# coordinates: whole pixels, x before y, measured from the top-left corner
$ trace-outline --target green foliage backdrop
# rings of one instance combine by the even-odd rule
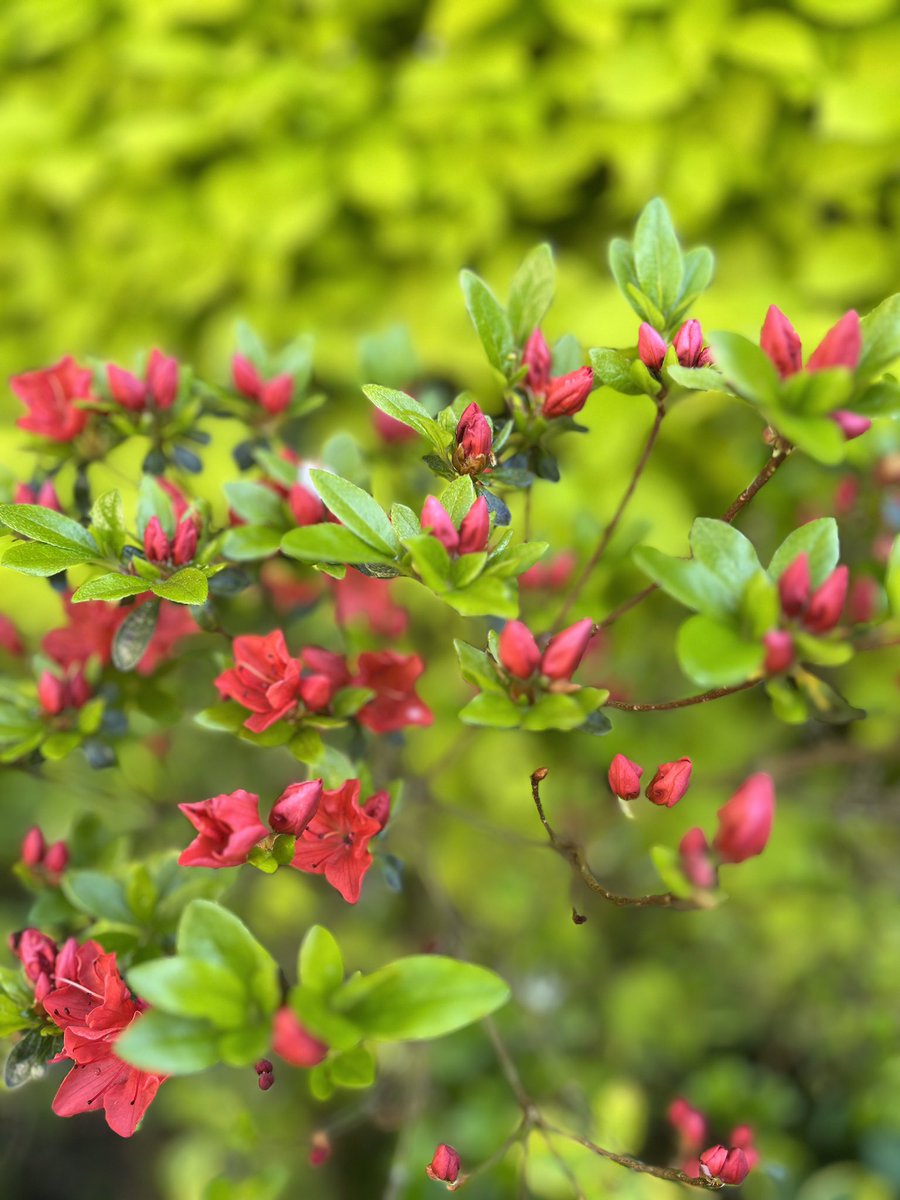
[[[0,368],[7,375],[70,353],[130,361],[136,348],[157,344],[224,380],[235,317],[248,317],[272,343],[314,328],[319,375],[345,387],[339,407],[317,418],[321,434],[348,427],[368,439],[369,412],[357,390],[359,334],[407,321],[426,371],[483,387],[487,407],[492,386],[459,297],[457,268],[470,264],[501,289],[526,248],[547,237],[559,252],[562,279],[548,329],[600,345],[633,344],[637,322],[615,293],[604,249],[654,193],[666,196],[685,241],[716,247],[718,279],[696,314],[755,336],[769,302],[788,311],[810,346],[845,307],[865,309],[896,287],[900,255],[900,20],[894,0],[802,0],[765,6],[740,0],[153,0],[7,0],[0,11],[0,282]],[[755,1123],[770,1172],[754,1173],[743,1190],[749,1200],[889,1200],[900,1186],[900,1064],[897,1015],[897,653],[851,667],[850,684],[874,699],[870,721],[831,736],[770,729],[751,697],[648,721],[622,716],[615,743],[537,735],[479,731],[433,781],[433,801],[409,802],[389,850],[441,885],[394,895],[378,880],[367,899],[367,929],[384,920],[384,953],[410,953],[437,936],[452,953],[455,916],[441,909],[444,890],[457,900],[473,958],[497,953],[523,1012],[510,1027],[530,1086],[592,1109],[600,1142],[662,1162],[671,1149],[661,1116],[671,1096],[685,1092],[726,1130],[742,1119]],[[385,1188],[393,1130],[350,1127],[329,1168],[312,1178],[306,1165],[309,1135],[323,1117],[286,1069],[270,1094],[227,1072],[167,1086],[141,1136],[125,1145],[87,1119],[51,1119],[46,1084],[0,1101],[16,1150],[0,1169],[4,1194],[33,1199],[109,1195],[110,1179],[137,1200],[274,1200],[289,1195],[419,1198],[439,1193],[420,1171]],[[648,846],[709,822],[739,773],[771,768],[780,787],[776,836],[766,854],[728,879],[731,902],[712,915],[592,910],[584,928],[569,923],[565,865],[519,840],[538,837],[526,772],[547,764],[549,804],[611,875],[636,869]],[[121,775],[50,765],[50,780],[4,775],[5,867],[35,814],[54,837],[85,807],[118,832],[142,827],[147,802],[159,805],[158,848],[185,834],[173,804],[241,786],[276,795],[285,765],[260,755],[258,777],[213,733],[176,730],[164,762],[143,745],[124,753]],[[664,444],[611,551],[614,568],[653,523],[653,544],[681,554],[692,516],[718,513],[757,468],[754,421],[709,395],[673,412]],[[441,1139],[484,1158],[516,1124],[516,1110],[483,1035],[473,1030],[388,1065],[422,1080],[417,1120],[401,1132],[403,1160],[424,1165]],[[564,484],[536,492],[535,533],[585,554],[620,493],[652,415],[636,401],[599,392],[583,415],[593,432],[569,452]],[[373,968],[383,956],[321,892],[281,875],[241,881],[249,923],[274,951],[314,920],[342,920],[347,959]],[[614,749],[649,763],[690,755],[702,766],[684,811],[643,813],[638,833],[624,827],[607,793],[603,772]],[[675,695],[683,685],[670,650],[678,615],[658,596],[637,637],[618,636],[590,683],[624,678],[638,695]],[[430,661],[422,692],[437,714],[434,730],[415,734],[415,758],[425,774],[448,750],[454,714],[467,697],[451,655],[428,654],[429,637],[450,633],[446,610],[414,601],[414,646]],[[770,553],[800,515],[830,511],[837,475],[797,461],[743,526]],[[578,1158],[595,1195],[661,1200],[679,1189]],[[59,600],[5,576],[0,604],[34,637]],[[530,1180],[535,1196],[563,1200],[572,1193],[551,1158],[536,1145]],[[621,579],[600,578],[585,611],[600,616],[642,581],[628,568]],[[0,450],[14,474],[28,469],[9,424],[19,410],[8,396]],[[469,1189],[474,1200],[516,1194],[513,1165]],[[851,453],[861,470],[895,446],[889,425]],[[22,897],[5,871],[1,915],[9,928],[21,921]],[[195,708],[209,701],[213,668],[198,653]],[[320,613],[294,639],[327,644],[332,631]],[[434,800],[464,811],[443,821],[438,843],[433,840]],[[854,526],[841,529],[846,559],[854,560]],[[483,833],[482,819],[506,828],[508,841]]]

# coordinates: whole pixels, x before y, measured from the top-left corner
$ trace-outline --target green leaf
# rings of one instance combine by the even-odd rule
[[[666,318],[657,305],[636,286],[629,283],[626,289],[626,295],[633,308],[641,318],[649,323],[660,332],[664,331],[667,325]]]
[[[176,1016],[206,1019],[218,1028],[225,1029],[241,1028],[247,1021],[248,997],[241,979],[230,969],[221,965],[185,955],[160,958],[134,966],[126,975],[129,986],[155,1009]]]
[[[395,502],[391,507],[390,517],[393,528],[400,539],[417,536],[421,533],[421,526],[419,518],[408,506]]]
[[[93,917],[128,925],[133,923],[133,915],[125,897],[124,888],[118,880],[99,871],[87,870],[69,870],[62,879],[61,889],[67,900],[78,909]]]
[[[20,1005],[7,995],[0,993],[0,1037],[6,1037],[27,1027],[31,1018],[27,1011],[24,1016],[22,1009],[28,1005]]]
[[[115,572],[95,577],[82,584],[72,596],[72,603],[96,600],[114,601],[146,592],[150,589],[149,581]]]
[[[374,1054],[367,1046],[359,1045],[329,1060],[328,1065],[332,1081],[338,1086],[349,1089],[369,1088],[375,1081],[376,1065]]]
[[[251,561],[272,556],[280,550],[283,530],[256,525],[245,525],[228,530],[223,540],[222,552],[225,557],[234,561]]]
[[[794,680],[807,701],[810,713],[816,719],[827,724],[842,725],[865,718],[865,711],[854,707],[823,679],[812,673],[795,667],[793,673]]]
[[[362,1030],[346,1016],[332,1010],[330,998],[305,986],[299,986],[292,989],[289,996],[289,1004],[305,1028],[315,1037],[326,1043],[331,1048],[338,1051],[345,1051],[358,1044],[362,1038]]]
[[[680,386],[693,390],[714,391],[723,391],[725,387],[724,379],[721,373],[712,367],[686,368],[675,363],[665,368],[667,374],[671,380]]]
[[[340,949],[333,935],[321,925],[314,925],[307,932],[301,944],[298,962],[298,975],[302,986],[320,994],[327,995],[343,983],[345,973],[343,959]]]
[[[3,554],[2,565],[25,574],[46,577],[88,561],[94,556],[85,550],[72,550],[43,544],[36,542],[19,542],[9,546]]]
[[[819,587],[838,564],[840,553],[838,526],[833,517],[826,517],[810,521],[789,534],[775,552],[768,567],[769,577],[776,581],[800,553],[808,554],[812,587]]]
[[[854,648],[850,642],[832,641],[799,632],[795,634],[794,641],[798,660],[814,665],[829,666],[838,666],[850,661],[854,655]]]
[[[330,523],[324,523],[295,529],[285,534],[281,541],[281,549],[284,554],[302,561],[313,563],[330,562],[348,564],[357,564],[377,562],[385,563],[394,561],[394,556],[381,553],[343,526]]]
[[[610,348],[594,348],[589,350],[589,359],[597,381],[620,393],[632,395],[643,394],[643,389],[634,379],[631,372],[632,360],[620,352]]]
[[[895,618],[900,617],[900,534],[893,541],[887,565],[885,584],[891,614]]]
[[[444,592],[440,597],[462,616],[493,616],[511,619],[518,617],[519,604],[516,586],[502,578],[490,575],[485,572],[464,588]]]
[[[846,454],[846,441],[838,425],[827,416],[799,416],[781,410],[771,414],[770,421],[780,433],[811,457],[827,465],[834,465],[843,461]]]
[[[505,690],[492,660],[485,652],[479,650],[467,643],[457,639],[454,644],[463,677],[466,681],[488,692],[495,692],[505,695]]]
[[[659,198],[654,198],[646,205],[637,222],[633,242],[634,263],[639,287],[664,314],[670,310],[681,294],[684,270],[681,251],[666,204]]]
[[[428,587],[439,594],[447,591],[452,585],[451,568],[451,561],[447,550],[437,538],[429,534],[422,534],[416,537],[406,539],[404,544],[409,552],[413,566],[421,579]]]
[[[710,286],[714,270],[714,255],[708,247],[700,246],[687,251],[683,256],[683,276],[681,292],[678,302],[680,309],[685,311],[696,298]],[[679,312],[678,318],[684,314]]]
[[[734,527],[720,520],[707,518],[696,518],[693,523],[688,538],[696,561],[716,575],[726,588],[730,588],[736,600],[740,597],[746,584],[761,568],[756,552],[751,542]]]
[[[83,741],[80,733],[73,731],[59,731],[52,734],[42,742],[40,747],[42,756],[49,761],[59,761],[68,756]]]
[[[725,332],[716,332],[710,335],[709,341],[716,364],[720,369],[726,382],[740,395],[751,402],[764,405],[777,405],[780,392],[779,378],[775,368],[763,350],[757,345],[741,335]]]
[[[457,477],[441,494],[440,501],[447,512],[454,526],[458,529],[461,522],[470,510],[476,499],[474,486],[470,476],[463,475]]]
[[[132,1022],[116,1040],[116,1056],[144,1071],[170,1075],[185,1074],[203,1070],[220,1062],[218,1031],[205,1021],[175,1016],[161,1011],[148,1011]]]
[[[483,967],[438,955],[421,955],[400,959],[367,976],[358,977],[345,983],[332,998],[332,1006],[360,1027],[366,1037],[382,1041],[434,1038],[453,1032],[487,1016],[509,1001],[510,989],[499,976]]]
[[[543,542],[527,542],[506,549],[491,556],[489,568],[491,575],[503,578],[517,577],[526,571],[542,558],[550,544]]]
[[[225,483],[223,489],[230,506],[236,514],[251,525],[283,527],[287,522],[283,501],[274,490],[259,483],[241,480]]]
[[[124,672],[130,671],[135,668],[142,658],[155,632],[159,614],[160,606],[158,600],[151,600],[132,609],[115,633],[112,646],[112,662],[117,669]]]
[[[489,287],[480,277],[468,270],[462,270],[460,280],[467,310],[481,341],[489,361],[502,375],[508,376],[515,361],[515,339],[509,318]]]
[[[465,724],[501,728],[516,728],[520,726],[525,712],[504,695],[483,692],[473,698],[459,713],[460,720]]]
[[[853,390],[854,381],[852,373],[845,368],[838,367],[814,372],[798,372],[787,379],[782,386],[782,403],[791,411],[807,415],[827,414],[836,409],[847,407]]]
[[[226,909],[207,900],[198,899],[191,902],[185,909],[178,927],[177,948],[179,954],[200,959],[221,966],[243,980],[250,993],[265,1012],[273,1012],[279,1003],[278,967],[271,955],[260,945],[239,919]]]
[[[673,895],[683,898],[687,898],[693,895],[693,888],[680,869],[680,862],[677,852],[671,847],[659,845],[655,845],[650,848],[650,857],[663,884]]]
[[[516,272],[510,288],[507,309],[514,340],[521,346],[535,329],[539,327],[553,300],[555,288],[555,266],[552,250],[549,244],[543,243],[531,250]]]
[[[62,1049],[62,1040],[56,1037],[44,1037],[38,1030],[32,1029],[18,1042],[12,1048],[7,1058],[4,1070],[4,1082],[7,1088],[13,1089],[43,1077],[48,1060]]]
[[[483,571],[488,561],[488,554],[484,552],[476,552],[463,555],[451,562],[451,580],[454,589],[464,589],[473,583]]]
[[[371,495],[343,478],[325,471],[314,469],[310,471],[312,483],[324,504],[348,530],[381,553],[391,557],[396,555],[400,547],[398,538],[386,514]]]
[[[91,534],[77,522],[55,511],[39,505],[23,504],[1,504],[0,509],[0,523],[15,532],[44,544],[66,550],[86,552],[85,559],[99,554],[99,547]]]
[[[765,653],[762,643],[747,641],[732,627],[703,614],[689,618],[681,627],[677,639],[677,655],[682,669],[690,678],[703,687],[731,686],[745,681],[755,675],[761,668]]]
[[[92,529],[100,545],[106,553],[117,557],[121,552],[126,539],[124,506],[121,495],[118,490],[113,489],[100,495],[92,506],[90,517]]]
[[[420,402],[403,392],[375,385],[366,385],[362,389],[367,398],[378,408],[390,416],[413,429],[430,442],[440,456],[452,440],[452,433],[443,430],[439,424],[432,418]]]
[[[892,375],[886,375],[882,379],[866,388],[861,394],[853,399],[852,410],[862,415],[872,417],[897,417],[900,413],[900,384]]]
[[[246,711],[233,701],[225,701],[198,712],[194,717],[194,721],[203,728],[215,731],[235,732],[241,727],[247,715]]]
[[[534,731],[542,731],[550,729],[569,730],[577,728],[584,723],[587,714],[574,695],[568,695],[548,693],[540,697],[536,703],[524,711],[521,723],[522,728]],[[609,693],[601,693],[605,699]]]
[[[688,607],[713,616],[727,616],[734,611],[736,604],[735,594],[728,584],[703,565],[690,559],[672,557],[654,548],[641,546],[635,549],[632,555],[633,561],[664,591]]]
[[[900,358],[900,294],[894,294],[861,319],[862,351],[856,374],[858,379],[870,379]]]
[[[146,527],[152,517],[156,516],[167,537],[172,538],[175,531],[175,522],[171,499],[152,475],[144,474],[139,485],[137,513],[137,533],[142,540]]]
[[[206,575],[196,567],[184,567],[167,579],[151,584],[151,589],[155,595],[173,602],[192,605],[204,604],[208,596],[208,583]]]
[[[630,242],[621,238],[615,238],[610,241],[608,257],[611,272],[623,296],[634,306],[628,291],[629,285],[637,285],[637,278],[634,254]]]

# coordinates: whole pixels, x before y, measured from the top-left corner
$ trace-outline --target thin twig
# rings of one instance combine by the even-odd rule
[[[593,571],[603,556],[617,528],[627,506],[632,497],[651,454],[665,414],[665,408],[662,398],[657,398],[655,419],[642,453],[635,467],[628,485],[613,515],[604,529],[596,546],[573,587],[565,599],[550,632],[556,632],[563,624],[567,616]]]
[[[721,1180],[707,1176],[693,1177],[676,1168],[654,1166],[628,1155],[617,1154],[598,1145],[586,1137],[564,1130],[543,1121],[542,1131],[564,1138],[577,1144],[603,1158],[636,1172],[706,1190],[720,1190],[725,1186]]]
[[[712,689],[704,693],[690,696],[681,699],[657,703],[632,703],[608,698],[603,707],[610,707],[621,711],[636,712],[668,711],[710,702],[757,686],[760,679],[751,679],[740,684],[731,686]]]
[[[548,773],[547,768],[539,768],[531,774],[532,797],[539,817],[549,839],[551,847],[571,864],[589,889],[617,907],[653,907],[691,910],[705,907],[696,901],[686,897],[680,897],[671,892],[649,894],[637,897],[625,896],[609,891],[596,878],[587,862],[583,848],[577,844],[558,837],[547,819],[540,794],[540,784]]]

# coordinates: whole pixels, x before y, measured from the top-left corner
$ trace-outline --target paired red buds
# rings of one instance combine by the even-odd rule
[[[704,1151],[700,1156],[700,1171],[709,1177],[721,1180],[725,1184],[736,1185],[744,1181],[750,1170],[744,1151],[738,1148],[728,1149],[720,1144]]]
[[[290,405],[293,396],[294,380],[290,374],[279,374],[268,381],[264,381],[257,368],[248,358],[236,353],[232,359],[232,379],[236,390],[249,399],[256,401],[268,414],[274,416],[280,414]]]
[[[20,862],[31,870],[45,873],[55,883],[65,870],[69,861],[69,851],[66,843],[63,839],[47,847],[41,828],[34,826],[26,834],[21,845]]]
[[[150,518],[145,529],[143,543],[144,553],[148,562],[159,564],[170,564],[174,566],[184,566],[192,561],[196,552],[198,541],[198,532],[196,522],[189,514],[181,519],[171,540],[166,536],[158,517],[154,516]]]
[[[464,411],[457,425],[456,434],[456,446],[452,456],[453,465],[460,474],[477,475],[493,465],[492,443],[493,439],[493,432],[490,424],[477,403],[472,402]]]
[[[849,580],[849,569],[844,565],[837,567],[819,587],[812,592],[808,555],[802,552],[792,561],[779,578],[778,587],[782,610],[786,617],[799,618],[805,629],[814,634],[828,633],[839,621],[846,600]]]
[[[274,1084],[274,1067],[270,1060],[266,1059],[260,1059],[255,1065],[255,1070],[258,1077],[258,1085],[261,1091],[268,1091]]]
[[[450,1184],[456,1183],[460,1175],[461,1161],[460,1155],[453,1147],[442,1143],[436,1149],[430,1163],[426,1168],[426,1175],[433,1180]]]
[[[112,364],[107,367],[107,380],[113,399],[122,407],[132,412],[141,412],[148,408],[163,410],[169,409],[174,403],[178,393],[179,366],[176,359],[165,355],[157,349],[152,349],[143,381],[130,372]]]
[[[38,700],[44,712],[50,716],[56,716],[67,709],[79,709],[85,704],[92,694],[90,686],[83,671],[79,669],[66,678],[62,678],[48,671],[43,671],[38,680],[37,687]]]
[[[438,498],[429,496],[424,503],[421,520],[423,531],[432,533],[454,558],[459,555],[481,552],[486,548],[490,531],[490,516],[485,497],[479,496],[463,519],[457,532],[448,513]]]
[[[62,508],[53,481],[47,478],[40,486],[36,488],[28,484],[20,483],[16,484],[13,493],[13,502],[17,504],[28,504],[37,505],[62,513]]]
[[[694,319],[684,322],[675,335],[672,342],[679,364],[684,367],[695,368],[709,365],[713,360],[709,348],[704,346],[702,328],[699,321]],[[648,322],[643,322],[639,328],[638,343],[638,356],[651,373],[658,377],[663,367],[667,351],[667,345],[663,337]]]
[[[515,620],[507,622],[499,638],[499,653],[501,665],[512,675],[521,680],[528,680],[539,670],[542,675],[559,682],[568,681],[581,662],[592,636],[593,623],[588,617],[577,622],[553,637],[542,654],[533,635],[521,621]]]
[[[550,419],[573,415],[583,408],[594,385],[593,368],[586,366],[557,377],[551,377],[552,361],[551,351],[540,329],[535,329],[525,345],[522,361],[527,368],[525,384],[533,396],[543,398],[541,413],[545,418]]]

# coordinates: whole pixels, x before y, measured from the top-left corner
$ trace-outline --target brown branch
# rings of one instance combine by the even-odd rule
[[[635,467],[628,485],[613,515],[601,534],[598,543],[569,594],[565,599],[550,632],[555,632],[562,626],[567,616],[590,576],[605,552],[632,497],[654,447],[665,413],[663,393],[656,400],[656,413],[653,425],[641,455]]]
[[[636,1172],[706,1190],[721,1190],[725,1185],[721,1180],[709,1176],[693,1177],[688,1175],[680,1169],[654,1166],[628,1155],[620,1155],[603,1148],[587,1138],[544,1122],[542,1128],[546,1133],[558,1136],[575,1143],[603,1158]]]
[[[790,455],[794,448],[789,442],[777,436],[771,458],[753,480],[735,499],[720,519],[727,524],[732,524],[736,518],[773,476]],[[659,585],[653,582],[621,604],[601,621],[595,624],[593,632],[595,634],[610,626],[621,616],[636,606],[658,589]]]
[[[672,701],[656,703],[631,703],[608,698],[603,707],[610,707],[621,711],[634,712],[668,711],[710,702],[748,689],[758,685],[760,679],[751,679],[740,684],[731,686],[712,689],[704,693],[695,695]]]
[[[540,784],[548,773],[547,768],[539,768],[531,774],[532,797],[539,817],[548,836],[551,848],[565,858],[590,890],[618,907],[654,907],[693,910],[704,906],[689,898],[680,897],[671,892],[657,893],[634,897],[614,893],[605,888],[594,875],[587,861],[582,847],[557,836],[546,817],[540,793]]]

